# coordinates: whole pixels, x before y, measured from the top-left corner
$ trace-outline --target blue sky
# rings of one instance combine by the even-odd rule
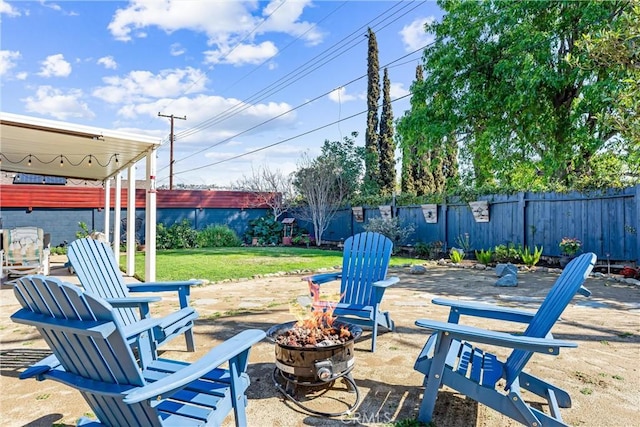
[[[366,122],[366,111],[367,26],[376,33],[381,68],[388,64],[393,100],[407,95],[421,57],[421,48],[433,39],[422,30],[426,20],[439,20],[442,14],[435,1],[329,1],[291,0],[257,1],[161,0],[120,2],[114,1],[0,1],[1,34],[0,47],[1,111],[154,136],[166,142],[158,151],[158,185],[169,184],[169,118],[158,117],[158,113],[187,118],[174,121],[174,183],[215,185],[222,188],[262,167],[287,173],[295,170],[303,154],[316,156],[325,139],[338,140],[358,130],[357,144],[363,145]],[[409,96],[393,103],[394,118],[400,117],[409,106]],[[138,179],[145,169],[139,166]]]

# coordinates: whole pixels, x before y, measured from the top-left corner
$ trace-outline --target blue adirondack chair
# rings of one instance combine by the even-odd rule
[[[250,348],[265,337],[264,331],[254,329],[241,332],[217,346],[193,364],[158,357],[143,370],[139,367],[127,339],[128,334],[114,310],[105,300],[73,285],[43,276],[26,276],[15,281],[14,292],[23,307],[10,317],[14,322],[35,326],[52,350],[54,354],[27,369],[19,378],[51,379],[75,388],[80,392],[98,420],[81,418],[77,425],[140,426],[189,426],[220,425],[233,409],[236,426],[247,426],[245,410],[247,400],[245,392],[250,381],[246,372]],[[130,327],[149,337],[151,329],[159,322],[155,319],[145,319]]]
[[[334,309],[334,314],[346,322],[372,328],[372,340],[371,351],[375,352],[378,328],[382,327],[390,331],[395,330],[395,325],[388,312],[381,311],[380,306],[386,288],[398,282],[400,278],[394,277],[386,277],[393,246],[392,241],[381,234],[372,232],[365,232],[349,237],[344,243],[342,272],[318,274],[304,278],[309,282],[311,296],[317,299],[319,292],[319,285],[336,280],[341,280],[340,291],[341,297]]]
[[[162,318],[159,324],[155,328],[150,350],[155,354],[157,347],[166,343],[179,335],[184,334],[188,351],[195,351],[193,328],[194,322],[198,315],[194,308],[189,305],[190,287],[202,283],[197,280],[178,282],[153,282],[129,284],[125,284],[122,274],[117,264],[112,250],[106,243],[90,238],[84,238],[73,241],[68,247],[67,256],[83,287],[93,293],[105,299],[116,309],[116,314],[124,326],[137,322],[141,319],[150,317],[150,310],[149,303],[158,301],[162,298],[155,296],[131,297],[130,293],[141,292],[154,292],[177,291],[181,309]],[[142,363],[146,363],[146,353],[140,352]]]
[[[534,352],[557,356],[562,347],[578,347],[575,343],[554,339],[550,331],[576,292],[589,297],[590,292],[582,286],[595,264],[597,256],[588,252],[573,260],[563,271],[536,312],[487,304],[440,299],[433,299],[434,303],[451,307],[448,323],[429,320],[418,320],[414,323],[420,327],[435,331],[428,339],[414,366],[416,370],[425,375],[424,383],[425,389],[417,420],[427,423],[431,421],[439,387],[445,385],[525,425],[534,427],[547,426],[564,426],[559,409],[571,407],[571,399],[567,392],[523,370]],[[523,333],[517,334],[492,331],[458,324],[461,315],[465,315],[524,323],[529,324]],[[547,400],[549,408],[549,414],[527,404],[520,393],[522,388]],[[505,361],[499,360],[496,356],[477,347],[473,343],[487,344],[514,349]],[[496,383],[502,379],[506,382],[503,390]]]

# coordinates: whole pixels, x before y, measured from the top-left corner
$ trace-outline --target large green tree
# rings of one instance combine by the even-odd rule
[[[580,47],[586,49],[588,57],[569,61],[580,67],[604,73],[613,68],[623,72],[624,78],[620,80],[623,86],[618,92],[618,97],[614,100],[615,106],[613,114],[606,116],[600,115],[597,119],[609,122],[627,142],[625,164],[628,168],[628,176],[637,181],[640,177],[640,3],[636,2],[632,7],[625,8],[620,15],[619,19],[613,20],[607,28],[594,34],[586,34],[576,43]]]
[[[445,193],[450,189],[458,186],[458,143],[452,131],[448,128],[441,103],[446,100],[440,96],[432,97],[428,105],[425,89],[422,66],[417,66],[416,71],[416,79],[412,86],[411,110],[398,121],[398,143],[402,151],[403,179],[402,190],[407,193],[419,196]]]
[[[365,150],[366,148],[364,187],[366,192],[376,194],[378,190],[379,162],[378,118],[378,104],[380,96],[379,65],[377,40],[374,32],[369,27],[367,36],[368,40],[367,75],[368,75],[367,98],[367,125],[365,137]]]
[[[395,157],[395,148],[394,133],[393,116],[390,93],[390,82],[387,68],[385,68],[383,78],[383,102],[380,123],[379,148],[379,187],[382,194],[392,194],[395,190],[396,180]]]
[[[509,2],[496,0],[486,1],[440,0],[439,4],[445,13],[443,20],[426,26],[426,31],[435,34],[435,42],[424,51],[425,81],[412,87],[414,95],[419,94],[425,101],[424,107],[408,113],[403,124],[402,144],[410,144],[422,133],[419,151],[431,151],[433,158],[445,161],[444,170],[451,174],[458,166],[451,163],[456,144],[460,146],[467,184],[484,188],[496,185],[504,189],[521,190],[593,187],[602,185],[593,179],[595,169],[620,177],[624,162],[601,157],[604,152],[614,156],[632,147],[608,121],[597,119],[615,114],[614,101],[624,87],[622,80],[627,74],[616,67],[597,70],[571,65],[569,58],[585,59],[589,52],[575,43],[585,35],[607,30],[630,6],[629,1],[529,1]]]

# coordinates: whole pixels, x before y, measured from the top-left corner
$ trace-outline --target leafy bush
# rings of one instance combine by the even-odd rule
[[[450,252],[449,253],[450,258],[453,263],[458,264],[464,259],[465,255],[465,254],[464,250],[456,248],[451,248]]]
[[[197,246],[198,232],[192,228],[190,221],[188,219],[184,219],[179,223],[174,223],[168,228],[161,223],[157,224],[156,235],[156,247],[159,249],[174,249],[193,248]]]
[[[66,255],[67,253],[67,247],[65,246],[57,246],[55,247],[51,247],[50,250],[50,254],[55,255]]]
[[[277,244],[281,241],[283,229],[283,225],[272,217],[274,216],[264,216],[249,222],[249,228],[245,236],[250,243],[253,238],[258,238],[258,244],[265,245],[272,245]]]
[[[506,262],[518,263],[520,260],[520,248],[516,248],[516,247],[512,242],[507,245],[499,245],[495,247],[495,251],[494,258],[496,262],[501,263],[508,263]]]
[[[519,251],[519,255],[523,262],[526,266],[531,267],[535,266],[539,261],[542,254],[543,246],[539,249],[534,245],[534,253],[530,252],[529,248],[525,247],[524,249]]]
[[[230,228],[226,225],[211,225],[198,232],[197,239],[198,247],[231,247],[240,246],[241,242],[235,231]]]
[[[489,249],[487,250],[483,250],[477,251],[476,249],[475,254],[476,258],[480,263],[485,265],[486,266],[490,264],[492,260],[493,256],[493,252]]]
[[[457,246],[465,252],[469,252],[471,249],[471,243],[469,235],[469,233],[464,233],[463,235],[459,235],[455,240]]]
[[[82,221],[78,223],[80,230],[75,233],[76,238],[79,239],[85,238],[92,234],[95,230],[89,230],[88,226],[84,221],[83,223]]]
[[[400,243],[410,236],[414,230],[414,225],[401,226],[398,216],[390,219],[378,218],[370,219],[364,227],[365,231],[376,232],[388,237],[394,244],[394,254],[399,248]]]

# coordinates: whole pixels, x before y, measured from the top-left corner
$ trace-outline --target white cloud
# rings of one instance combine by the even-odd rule
[[[16,74],[16,79],[21,80],[26,80],[28,76],[28,73],[26,72],[20,72]]]
[[[405,89],[403,83],[391,83],[390,86],[390,97],[393,101],[394,100],[407,95],[411,92],[410,91]]]
[[[235,46],[230,52],[229,48],[218,50],[205,51],[205,62],[213,64],[223,63],[232,64],[238,66],[246,64],[259,64],[268,59],[275,56],[278,51],[277,47],[270,41],[266,41],[258,45],[252,45],[244,44]]]
[[[65,60],[63,54],[49,55],[45,60],[41,62],[42,66],[41,71],[37,74],[43,77],[65,77],[69,76],[72,70],[71,64]]]
[[[16,66],[16,60],[20,59],[21,55],[19,51],[0,50],[0,76],[7,74],[10,70]]]
[[[182,55],[186,52],[186,48],[182,47],[180,43],[172,43],[170,47],[170,54],[173,56],[178,56]]]
[[[310,0],[291,1],[284,3],[280,0],[273,1],[260,10],[262,2],[248,1],[181,1],[173,0],[157,1],[131,0],[126,8],[117,10],[108,28],[115,39],[122,41],[130,41],[134,38],[144,37],[144,28],[156,27],[168,33],[183,29],[207,34],[208,44],[216,48],[206,53],[229,51],[229,47],[243,43],[246,49],[253,49],[252,59],[257,52],[262,59],[269,57],[265,52],[277,52],[272,42],[256,44],[252,41],[258,36],[273,32],[283,33],[302,38],[310,44],[319,44],[324,36],[312,23],[299,21],[304,9],[312,4]],[[243,61],[241,54],[237,63],[255,63],[258,59]]]
[[[263,11],[263,16],[269,18],[257,29],[261,33],[265,33],[270,31],[287,33],[301,38],[311,45],[316,45],[322,42],[324,35],[311,23],[305,21],[301,22],[298,21],[305,8],[312,5],[311,0],[289,1],[285,3],[285,0],[273,0]]]
[[[199,70],[189,67],[183,69],[176,69],[162,70],[157,74],[147,71],[133,71],[123,77],[111,76],[102,79],[107,85],[96,89],[91,94],[109,103],[115,103],[130,102],[136,100],[144,101],[153,98],[175,97],[188,93],[196,93],[205,90],[207,81],[206,74]]]
[[[430,24],[434,22],[436,18],[432,17],[420,18],[403,27],[400,33],[407,52],[411,52],[420,49],[433,41],[434,39],[433,35],[425,32],[425,24]]]
[[[85,95],[80,89],[71,89],[65,93],[61,90],[50,86],[40,86],[36,91],[35,95],[21,100],[25,103],[25,109],[30,112],[34,112],[43,115],[48,115],[60,120],[66,120],[70,118],[76,118],[93,119],[95,115],[84,101]]]
[[[329,93],[328,98],[332,101],[338,103],[347,102],[356,100],[360,98],[360,96],[352,95],[346,93],[346,88],[343,86],[336,89]]]
[[[98,64],[102,65],[107,69],[117,69],[117,64],[113,57],[111,56],[104,56],[106,57],[99,58],[97,62]]]
[[[0,15],[4,14],[10,17],[14,17],[21,16],[21,13],[9,3],[3,0],[0,0]]]

